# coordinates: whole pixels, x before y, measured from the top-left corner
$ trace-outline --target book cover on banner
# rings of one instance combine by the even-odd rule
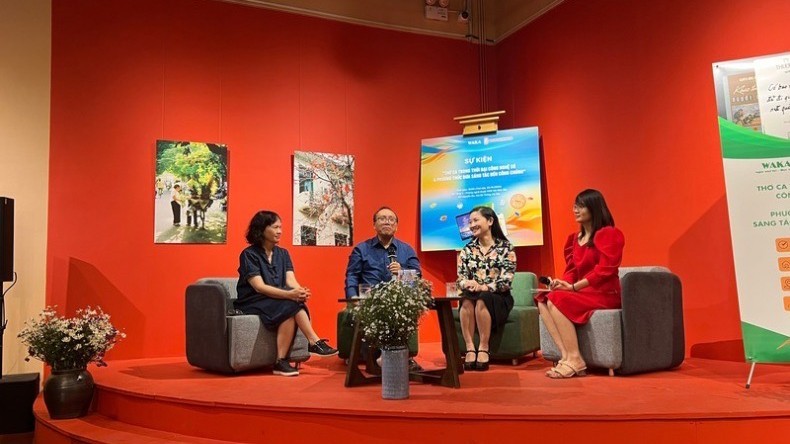
[[[758,100],[757,86],[754,73],[747,73],[735,74],[727,77],[728,89],[728,100],[729,104],[728,113],[728,119],[738,125],[757,131],[762,131],[760,115],[760,108]]]

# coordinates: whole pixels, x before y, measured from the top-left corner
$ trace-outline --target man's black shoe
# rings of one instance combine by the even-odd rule
[[[338,350],[329,346],[324,339],[320,339],[313,344],[308,346],[308,350],[311,354],[315,354],[321,356],[332,356],[337,354]]]
[[[277,375],[286,376],[298,376],[299,372],[297,368],[293,367],[288,361],[284,360],[277,360],[273,367],[273,374]]]

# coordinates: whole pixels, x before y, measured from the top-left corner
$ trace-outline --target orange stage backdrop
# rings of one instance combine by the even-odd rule
[[[626,239],[624,263],[628,265],[665,264],[681,277],[683,285],[687,351],[693,356],[743,360],[739,319],[714,92],[710,67],[713,62],[787,51],[790,41],[785,18],[790,16],[790,1],[770,0],[747,4],[730,1],[702,0],[691,1],[572,0],[565,2],[496,47],[498,103],[509,112],[503,117],[506,127],[539,126],[544,148],[549,212],[554,243],[560,245],[574,227],[570,216],[574,195],[587,186],[602,190]],[[561,267],[562,256],[557,253],[554,266]]]
[[[419,140],[430,135],[460,132],[452,117],[480,111],[477,48],[464,42],[375,29],[205,0],[120,0],[109,2],[77,0],[53,3],[52,110],[47,301],[70,311],[88,304],[101,305],[130,336],[109,358],[182,356],[184,286],[202,276],[235,275],[247,222],[256,209],[267,208],[291,218],[291,154],[296,150],[347,153],[357,157],[355,208],[356,241],[372,233],[371,213],[383,203],[396,208],[401,219],[400,237],[418,247]],[[785,51],[790,44],[782,19],[790,15],[790,4],[783,0],[767,0],[751,6],[711,0],[648,3],[625,0],[569,0],[490,50],[492,109],[507,110],[502,128],[540,126],[545,167],[544,197],[545,246],[519,249],[519,268],[553,275],[562,258],[552,250],[574,228],[570,212],[573,196],[585,186],[604,191],[627,238],[625,265],[666,264],[683,279],[688,346],[693,354],[742,359],[736,295],[710,69],[712,61]],[[227,245],[154,245],[151,240],[155,140],[197,140],[228,144],[230,169],[228,239]],[[348,248],[290,247],[300,282],[314,289],[313,312],[319,334],[333,338]],[[454,279],[453,252],[421,253],[426,276],[438,283]],[[437,328],[427,323],[422,340],[438,340]],[[282,239],[292,239],[289,222]]]
[[[112,353],[111,359],[184,355],[184,287],[201,276],[235,276],[248,219],[260,208],[272,209],[285,218],[283,246],[290,249],[299,282],[313,288],[312,310],[318,333],[334,339],[338,297],[343,297],[344,269],[351,247],[292,247],[292,154],[297,150],[353,154],[357,160],[355,200],[356,241],[373,235],[372,212],[385,203],[398,211],[401,220],[399,236],[417,247],[420,140],[427,135],[459,132],[452,116],[479,111],[476,51],[465,42],[380,30],[207,0],[130,0],[109,2],[75,1],[53,3],[52,125],[47,302],[69,310],[89,304],[100,304],[129,335]],[[154,154],[156,139],[205,141],[227,144],[229,152],[228,240],[226,245],[156,245],[151,241],[153,221]],[[454,253],[422,257],[428,276],[439,284],[454,276]],[[422,335],[428,340],[439,340],[435,321]]]

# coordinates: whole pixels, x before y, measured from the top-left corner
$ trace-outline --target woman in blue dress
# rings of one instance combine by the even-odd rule
[[[299,328],[308,340],[310,353],[322,356],[331,356],[337,354],[337,350],[331,347],[315,333],[310,322],[309,313],[306,303],[312,294],[307,287],[302,287],[295,278],[294,268],[288,251],[278,246],[282,233],[282,221],[275,212],[262,210],[254,215],[247,230],[246,239],[250,246],[244,249],[240,255],[239,276],[237,287],[238,298],[234,302],[234,306],[246,314],[258,315],[266,329],[277,332],[277,359],[273,370],[274,374],[286,376],[297,376],[299,371],[286,360],[295,334],[295,329]]]

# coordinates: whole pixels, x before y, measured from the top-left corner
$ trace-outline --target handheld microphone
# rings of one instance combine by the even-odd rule
[[[397,262],[397,258],[395,250],[395,246],[391,244],[386,250],[388,259],[389,259],[388,269],[389,269],[389,265],[391,265],[396,262]],[[397,274],[393,273],[391,278],[392,280],[396,280],[398,278]]]
[[[552,281],[551,277],[546,276],[542,276],[538,278],[539,282],[539,283],[549,286],[551,285]]]
[[[387,249],[387,253],[391,264],[397,261],[397,257],[394,245],[390,245]]]

